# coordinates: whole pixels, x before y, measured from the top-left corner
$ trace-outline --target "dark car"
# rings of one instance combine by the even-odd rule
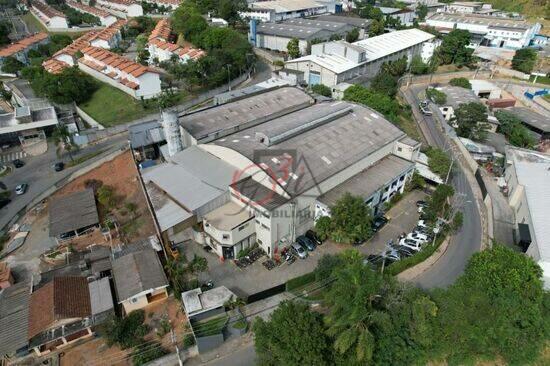
[[[13,166],[14,164],[15,168],[19,168],[24,166],[25,165],[24,161],[23,161],[19,159],[15,159],[13,162]]]
[[[11,200],[6,198],[2,199],[0,199],[0,209],[4,207],[11,202]]]
[[[57,162],[59,163],[55,163],[54,168],[55,171],[58,172],[63,170],[64,168],[64,163],[62,162]]]
[[[300,236],[296,239],[299,244],[303,247],[309,251],[313,251],[314,250],[316,246],[315,243],[305,236],[303,235],[301,236]]]
[[[322,245],[322,242],[314,231],[310,230],[308,230],[305,235],[306,237],[312,241],[317,245]]]
[[[427,205],[428,205],[426,201],[420,200],[418,201],[416,201],[416,206],[419,207],[427,207]]]
[[[372,228],[374,232],[376,232],[380,230],[389,220],[384,216],[379,216],[375,218],[372,223]]]

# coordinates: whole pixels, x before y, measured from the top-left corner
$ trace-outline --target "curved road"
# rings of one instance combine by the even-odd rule
[[[413,282],[424,288],[443,287],[450,285],[461,275],[471,255],[480,250],[482,233],[481,220],[475,196],[462,168],[455,160],[451,182],[455,190],[455,195],[461,196],[464,203],[461,209],[464,217],[463,226],[452,238],[446,251],[440,259],[431,267],[413,280]],[[430,145],[452,152],[434,116],[419,115],[423,116],[418,122],[424,135]],[[419,102],[418,95],[426,86],[411,86],[405,93],[405,97],[412,108],[417,110]]]

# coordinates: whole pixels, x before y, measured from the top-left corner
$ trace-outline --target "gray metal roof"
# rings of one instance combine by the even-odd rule
[[[394,179],[413,168],[414,163],[398,157],[394,155],[389,155],[380,160],[373,165],[340,184],[329,191],[320,196],[317,200],[331,207],[346,193],[347,193],[367,199],[384,186],[391,183]]]
[[[328,178],[398,139],[406,135],[380,114],[369,108],[346,102],[340,101],[319,103],[273,120],[235,133],[211,143],[235,150],[261,166],[269,174],[277,179],[279,184],[290,196],[294,196],[311,188]],[[260,141],[261,136],[278,136],[276,143],[267,144]],[[325,117],[337,112],[342,113],[326,121]],[[289,135],[285,136],[285,128]]]
[[[472,90],[454,86],[444,86],[446,87],[436,88],[445,94],[447,96],[445,106],[451,106],[456,109],[459,105],[472,102],[479,102],[479,99]]]
[[[114,308],[109,278],[105,277],[98,280],[90,282],[88,284],[91,306],[91,311],[92,315],[96,315],[108,311],[112,310]]]
[[[297,38],[306,41],[316,39],[328,39],[332,34],[336,34],[341,32],[335,32],[318,28],[302,26],[292,24],[278,23],[261,23],[257,25],[257,33],[265,35],[289,38]],[[340,33],[345,33],[344,31]]]
[[[164,141],[165,141],[164,131],[160,122],[156,121],[148,121],[140,124],[132,125],[128,128],[129,132],[129,137],[132,148],[137,148],[147,146]]]
[[[53,198],[49,206],[50,236],[54,237],[64,233],[94,225],[99,223],[99,219],[93,189],[87,189],[82,191],[73,193],[65,196]]]
[[[248,177],[233,184],[231,187],[241,195],[249,200],[254,201],[250,203],[251,207],[259,206],[269,211],[270,211],[280,206],[288,201],[288,199],[274,192],[274,190],[268,188],[251,177]]]
[[[372,22],[372,20],[352,17],[347,16],[331,15],[322,15],[315,18],[315,19],[324,21],[335,22],[343,23],[351,25],[355,27],[363,28],[367,28]]]
[[[120,302],[128,299],[145,291],[161,288],[168,286],[168,282],[160,261],[156,252],[152,250],[145,250],[128,254],[114,260],[112,265],[113,269],[113,276],[117,294]]]
[[[29,343],[27,337],[28,331],[30,292],[30,282],[20,282],[0,292],[0,359],[2,355],[12,354],[24,347]]]
[[[351,30],[356,27],[342,22],[336,22],[317,19],[294,18],[286,20],[279,24],[294,25],[306,27],[316,28],[329,31],[336,33],[342,33],[347,32]]]
[[[503,110],[510,112],[521,120],[525,124],[545,133],[550,133],[550,114],[546,115],[546,116],[538,113],[528,108],[524,107],[511,107]]]
[[[308,94],[297,88],[289,87],[283,87],[263,93],[244,99],[202,110],[182,116],[179,120],[180,125],[194,137],[198,140],[217,134],[221,135],[230,133],[241,128],[247,128],[254,124],[263,122],[274,117],[288,113],[313,103],[313,99]]]

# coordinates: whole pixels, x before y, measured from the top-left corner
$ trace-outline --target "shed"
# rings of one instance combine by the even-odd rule
[[[86,190],[74,193],[61,197],[52,199],[49,209],[50,231],[50,236],[59,239],[76,235],[77,236],[87,229],[99,225],[99,218],[93,190],[87,188]]]

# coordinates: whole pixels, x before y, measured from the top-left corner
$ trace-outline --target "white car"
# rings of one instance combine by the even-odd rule
[[[417,223],[417,225],[418,227],[427,228],[427,226],[425,222],[425,220],[419,220]]]
[[[399,241],[399,246],[405,247],[411,249],[415,251],[420,251],[421,249],[421,243],[418,241],[406,238],[404,238]]]
[[[406,238],[414,240],[419,241],[422,243],[427,242],[428,240],[428,236],[418,232],[412,232],[414,233],[409,233]]]
[[[418,213],[422,213],[424,212],[424,208],[423,206],[419,206],[417,210]]]
[[[16,195],[21,195],[25,193],[28,187],[28,184],[24,183],[17,186],[16,185],[15,191]]]

